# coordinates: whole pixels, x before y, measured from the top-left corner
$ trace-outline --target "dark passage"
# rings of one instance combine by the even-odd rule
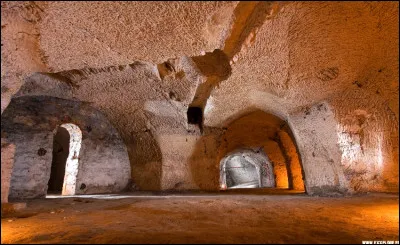
[[[64,179],[66,163],[69,153],[69,146],[70,136],[68,131],[64,127],[59,127],[57,133],[54,137],[53,144],[53,155],[51,169],[51,173],[50,178],[48,184],[48,193],[52,193],[52,194],[56,193],[61,194]]]
[[[202,123],[202,109],[198,107],[189,107],[187,113],[187,117],[189,125],[190,124],[196,124],[201,125]]]

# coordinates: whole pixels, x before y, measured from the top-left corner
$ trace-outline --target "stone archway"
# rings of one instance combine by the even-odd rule
[[[275,187],[275,181],[273,167],[263,149],[239,149],[227,154],[220,162],[220,189],[235,188],[254,188]]]
[[[67,159],[65,163],[67,173],[64,179],[62,195],[92,194],[101,193],[116,193],[126,189],[131,177],[131,170],[126,146],[115,129],[103,114],[87,104],[75,101],[63,100],[58,98],[43,96],[25,96],[15,98],[2,115],[2,139],[15,145],[14,163],[11,174],[9,196],[11,200],[45,197],[48,193],[48,185],[51,174],[53,143],[54,136],[60,128],[67,131],[65,135],[70,135],[70,146]]]
[[[61,195],[74,195],[76,189],[79,161],[79,154],[81,146],[82,140],[82,133],[78,126],[70,123],[66,123],[59,126],[55,133],[53,147],[53,157],[50,177],[48,186],[50,191],[57,191],[61,185],[62,186]]]

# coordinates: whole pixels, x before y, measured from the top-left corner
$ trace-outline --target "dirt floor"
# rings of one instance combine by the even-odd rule
[[[4,217],[1,221],[1,243],[360,243],[364,240],[387,241],[399,241],[399,196],[394,194],[369,194],[350,197],[314,197],[303,194],[287,193],[259,193],[245,194],[241,192],[228,192],[221,195],[217,193],[177,194],[131,193],[124,195],[102,195],[65,197],[49,196],[50,198],[27,201],[27,209]]]

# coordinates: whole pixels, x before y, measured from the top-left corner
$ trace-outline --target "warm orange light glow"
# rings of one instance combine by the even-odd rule
[[[390,228],[394,225],[392,224],[397,224],[398,226],[399,220],[399,209],[398,205],[374,205],[369,207],[363,208],[361,210],[362,217],[364,217],[372,222],[379,222],[385,224],[385,228]]]

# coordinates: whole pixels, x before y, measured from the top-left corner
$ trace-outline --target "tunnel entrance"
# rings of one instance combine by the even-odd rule
[[[190,124],[194,124],[201,125],[202,123],[202,117],[203,117],[202,113],[203,113],[201,108],[199,107],[189,107],[187,113],[187,117],[189,125]]]
[[[76,182],[78,171],[78,157],[81,146],[82,134],[78,126],[71,124],[61,124],[58,128],[53,140],[53,156],[47,194],[75,195]]]
[[[53,151],[50,178],[48,184],[48,194],[61,194],[64,181],[66,163],[69,153],[69,148],[70,136],[68,131],[64,127],[59,127],[56,134],[53,139]]]
[[[265,187],[275,187],[275,180],[273,167],[265,153],[259,149],[239,149],[229,154],[220,161],[220,189],[262,188]]]
[[[234,120],[224,123],[225,128],[221,138],[221,144],[219,148],[218,159],[220,166],[220,184],[219,189],[226,189],[230,188],[229,181],[239,174],[238,170],[248,172],[241,175],[249,177],[254,170],[250,166],[239,169],[235,166],[236,169],[229,169],[230,163],[235,155],[245,157],[245,160],[251,163],[259,169],[260,180],[261,184],[257,188],[272,187],[276,189],[284,189],[305,192],[303,175],[300,156],[298,152],[295,140],[288,123],[284,120],[272,114],[257,110],[246,114]],[[249,188],[254,180],[249,180],[248,184],[237,188]],[[227,168],[224,171],[223,167]]]
[[[231,158],[226,164],[224,169],[226,177],[226,189],[235,188],[256,188],[260,187],[260,171],[256,167],[256,166],[251,163],[247,161],[243,158],[238,156]]]

